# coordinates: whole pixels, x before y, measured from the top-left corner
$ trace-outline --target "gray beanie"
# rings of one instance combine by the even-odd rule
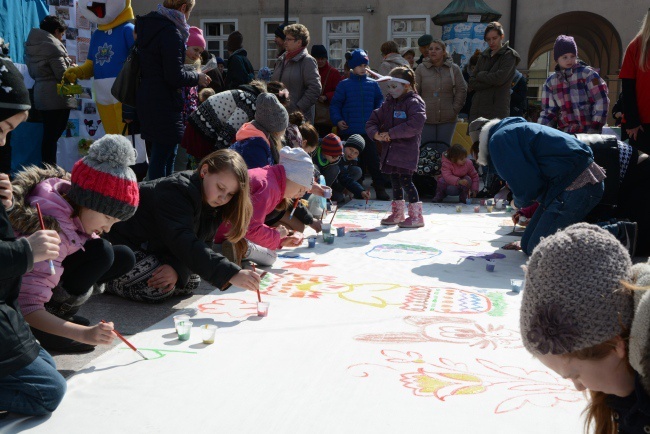
[[[344,144],[344,147],[352,147],[358,150],[360,154],[363,151],[365,147],[365,142],[362,136],[358,134],[352,134],[347,140]]]
[[[482,128],[489,120],[483,117],[479,117],[470,123],[468,127],[468,134],[473,144],[474,143],[479,141],[480,132]]]
[[[286,109],[281,105],[276,96],[270,93],[261,93],[256,100],[255,124],[263,129],[267,133],[280,132],[287,129],[289,117]]]
[[[280,151],[279,164],[284,167],[287,179],[307,188],[310,189],[314,181],[314,167],[311,157],[301,148],[297,148],[283,147]]]
[[[523,344],[528,351],[534,354],[564,354],[588,348],[607,341],[621,334],[623,327],[630,328],[634,314],[633,294],[622,286],[621,281],[632,282],[632,262],[626,249],[613,235],[597,226],[584,223],[578,223],[543,239],[533,251],[526,268],[525,289],[522,300],[520,316],[520,328]]]

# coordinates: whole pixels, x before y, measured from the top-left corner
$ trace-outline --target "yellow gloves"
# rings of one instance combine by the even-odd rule
[[[83,65],[69,68],[65,71],[63,76],[66,81],[70,83],[75,83],[79,79],[88,79],[93,77],[93,63],[91,60],[87,59]]]

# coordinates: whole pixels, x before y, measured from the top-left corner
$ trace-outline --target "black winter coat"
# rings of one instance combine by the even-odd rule
[[[156,11],[136,19],[136,29],[141,65],[141,82],[137,92],[137,113],[140,121],[142,137],[154,143],[168,145],[180,144],[183,135],[184,127],[181,115],[184,103],[181,88],[188,86],[197,86],[199,77],[197,72],[184,70],[185,50],[185,43],[179,31],[171,21]]]
[[[240,268],[212,250],[212,244],[217,229],[221,222],[221,213],[219,208],[212,208],[203,202],[201,182],[198,172],[187,171],[175,173],[167,177],[145,182],[140,184],[140,202],[136,214],[128,220],[116,223],[106,237],[114,244],[124,244],[135,250],[143,250],[157,256],[161,263],[171,265],[179,275],[178,286],[182,287],[186,285],[191,274],[197,274],[203,279],[222,290],[228,289],[230,279],[239,272]]]
[[[17,300],[21,284],[21,276],[33,268],[33,255],[28,242],[25,238],[16,240],[6,212],[3,206],[0,206],[0,379],[34,362],[41,348],[31,332],[21,313]]]

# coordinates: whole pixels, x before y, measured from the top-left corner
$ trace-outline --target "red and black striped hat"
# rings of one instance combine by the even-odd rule
[[[136,212],[139,201],[139,189],[136,176],[129,166],[134,165],[136,161],[135,151],[131,143],[126,137],[119,135],[107,134],[90,146],[88,155],[75,163],[71,175],[71,188],[68,194],[69,198],[79,205],[116,218],[123,221],[133,216]]]

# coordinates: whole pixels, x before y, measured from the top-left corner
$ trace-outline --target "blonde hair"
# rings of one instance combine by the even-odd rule
[[[291,24],[284,28],[284,35],[290,35],[293,37],[302,41],[302,46],[305,47],[309,44],[310,40],[310,35],[308,29],[304,25],[300,24]]]
[[[640,50],[639,69],[644,72],[647,70],[648,52],[650,49],[649,45],[650,39],[650,8],[643,18],[641,26],[639,31],[636,36],[640,39]]]
[[[435,39],[431,42],[430,47],[432,43],[433,44],[436,44],[442,49],[443,53],[443,58],[445,61],[449,58],[446,47],[446,43],[440,39]]]
[[[187,5],[186,13],[190,13],[193,8],[195,5],[195,0],[164,0],[163,3],[163,7],[170,9],[180,10],[180,9],[183,5]]]
[[[231,228],[226,235],[227,239],[234,243],[245,237],[253,212],[253,207],[250,198],[250,194],[248,170],[247,166],[241,155],[234,151],[229,149],[224,149],[213,152],[202,159],[197,168],[198,173],[204,165],[207,165],[208,172],[212,174],[225,171],[229,171],[235,176],[239,183],[239,191],[233,196],[231,200],[221,207],[223,221],[230,222]]]
[[[215,93],[214,89],[208,87],[199,91],[198,95],[199,99],[200,104],[201,103],[205,102],[208,98],[214,95],[215,95]]]

